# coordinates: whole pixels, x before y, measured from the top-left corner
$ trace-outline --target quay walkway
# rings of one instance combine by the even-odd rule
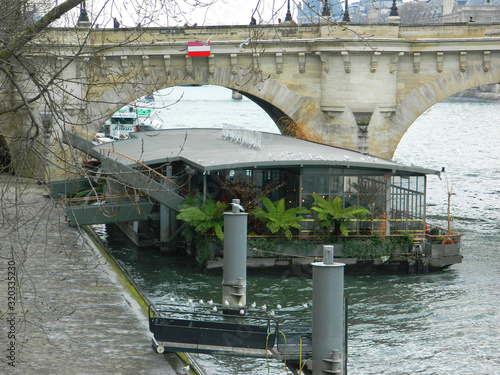
[[[120,279],[121,277],[81,229],[68,226],[64,216],[64,209],[50,199],[44,186],[25,180],[21,181],[12,176],[0,175],[0,347],[0,374],[56,374],[60,375],[113,374],[119,375],[158,374],[166,375],[182,373],[183,364],[175,354],[157,355],[152,348],[147,317],[133,293]]]

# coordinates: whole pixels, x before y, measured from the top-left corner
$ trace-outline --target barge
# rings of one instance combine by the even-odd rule
[[[263,238],[264,249],[249,244],[249,267],[256,263],[260,269],[266,264],[308,267],[317,255],[311,244],[336,244],[337,258],[345,261],[347,268],[380,272],[419,273],[442,269],[461,262],[460,235],[449,230],[433,229],[426,217],[426,178],[439,178],[441,171],[401,164],[362,153],[272,133],[264,133],[229,127],[221,129],[172,129],[155,131],[154,136],[141,132],[130,133],[128,138],[115,141],[112,149],[104,145],[96,145],[76,134],[65,134],[65,141],[101,161],[98,169],[79,181],[93,192],[98,185],[104,193],[94,197],[100,204],[93,204],[91,195],[84,203],[70,200],[75,191],[84,190],[80,182],[62,181],[53,182],[53,196],[64,199],[69,223],[73,225],[106,224],[116,226],[138,246],[156,246],[163,251],[175,251],[181,248],[197,259],[199,265],[208,269],[217,269],[216,259],[221,257],[222,244],[213,223],[199,231],[186,220],[179,220],[184,209],[195,206],[200,214],[211,215],[214,208],[222,215],[224,204],[238,198],[249,215],[249,238]],[[284,232],[271,233],[266,222],[253,216],[252,211],[263,206],[263,196],[277,205],[281,200],[285,211],[300,208],[309,212],[301,217],[299,225],[290,229],[292,236],[285,238]],[[346,228],[342,235],[338,231],[340,224],[334,220],[327,226],[314,209],[320,200],[336,201],[342,211],[359,206],[369,213],[362,217],[352,217],[344,221]],[[278,250],[267,237],[280,239],[283,250]],[[259,256],[259,251],[272,251],[274,255]]]

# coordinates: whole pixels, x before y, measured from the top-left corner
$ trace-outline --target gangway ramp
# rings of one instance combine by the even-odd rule
[[[306,365],[312,354],[312,319],[308,317],[303,317],[306,311],[290,309],[283,311],[283,316],[276,316],[277,310],[266,311],[241,309],[244,315],[239,315],[240,311],[229,311],[213,306],[201,306],[195,302],[190,305],[167,304],[149,305],[149,327],[153,337],[153,347],[158,353],[169,352],[201,353],[215,355],[225,355],[242,357],[274,359],[282,361],[293,374],[298,374]]]
[[[63,133],[63,141],[68,144],[101,161],[102,173],[111,175],[124,184],[140,191],[154,200],[173,210],[177,211],[180,204],[188,193],[187,191],[165,176],[162,175],[146,165],[130,158],[113,150],[112,146],[97,148],[95,144],[84,135],[80,134],[75,131],[67,131]]]
[[[162,306],[154,308],[150,305],[149,314],[149,322],[150,330],[154,335],[156,350],[160,353],[164,351],[177,352],[187,352],[265,358],[273,356],[270,350],[274,347],[276,334],[274,321],[268,317],[251,317],[220,313],[209,313],[190,311],[181,311],[172,307]]]

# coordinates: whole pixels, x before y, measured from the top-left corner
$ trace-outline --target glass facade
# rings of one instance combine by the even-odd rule
[[[300,189],[300,205],[310,209],[313,204],[313,194],[326,198],[340,197],[344,203],[344,207],[359,205],[369,210],[371,214],[367,220],[356,220],[351,223],[354,232],[364,234],[378,233],[383,234],[425,234],[425,190],[426,176],[414,176],[370,175],[370,171],[336,170],[326,170],[312,169],[302,171]]]
[[[344,207],[362,206],[372,213],[365,219],[350,221],[350,234],[373,235],[401,235],[406,234],[425,235],[425,207],[426,175],[394,175],[390,172],[371,169],[320,167],[221,170],[206,176],[191,173],[180,163],[175,163],[173,173],[176,177],[176,182],[193,192],[203,192],[205,187],[206,196],[216,200],[229,202],[234,198],[241,199],[243,205],[250,210],[257,204],[259,196],[266,196],[273,202],[285,197],[286,208],[301,206],[311,209],[314,202],[313,195],[317,195],[326,199],[340,197],[343,201]],[[319,228],[314,221],[314,210],[303,223],[302,235],[312,235]]]
[[[425,197],[426,181],[425,176],[394,176],[392,179],[390,199],[391,198],[390,212],[391,232],[399,232],[406,231],[412,233],[419,233],[425,230]]]

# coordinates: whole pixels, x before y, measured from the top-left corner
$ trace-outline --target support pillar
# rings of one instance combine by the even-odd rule
[[[324,246],[323,255],[323,262],[312,262],[313,270],[313,328],[312,337],[313,375],[336,374],[345,375],[345,358],[346,354],[345,331],[344,298],[343,290],[344,288],[344,268],[345,264],[333,262],[333,256],[334,246]]]
[[[176,212],[168,208],[167,206],[160,204],[160,248],[163,250],[166,243],[170,240],[172,235],[176,229]],[[165,175],[171,180],[175,180],[175,177],[173,176],[172,167],[168,166],[166,169]],[[168,182],[164,182],[162,186],[168,186]]]
[[[232,212],[224,212],[224,246],[223,269],[223,296],[222,301],[224,309],[240,309],[246,306],[246,302],[247,254],[247,225],[248,213],[242,212],[242,208],[238,199],[233,199],[232,206]]]
[[[160,205],[160,242],[162,243],[166,243],[170,238],[170,227],[171,223],[170,218],[170,210],[168,207],[164,205]]]

